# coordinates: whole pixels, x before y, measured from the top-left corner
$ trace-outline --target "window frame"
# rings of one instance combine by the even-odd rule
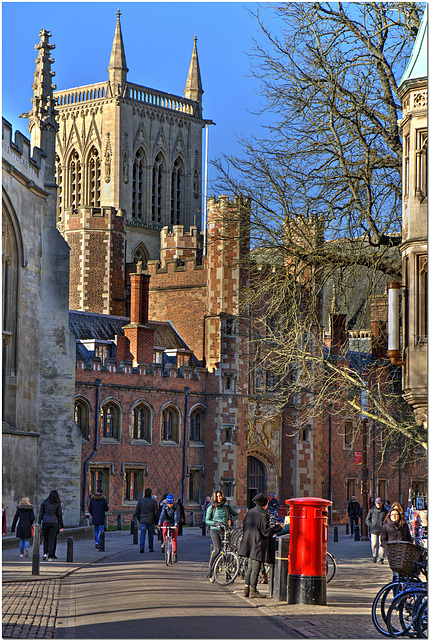
[[[100,440],[106,443],[114,443],[116,444],[121,442],[121,410],[119,406],[115,401],[106,399],[100,409]],[[112,435],[106,435],[108,426],[106,423],[107,419],[106,413],[111,408],[113,413],[112,416],[113,423],[112,424]]]
[[[161,445],[180,445],[180,432],[181,414],[178,408],[170,404],[163,408],[161,412]],[[169,413],[176,418],[175,422],[171,421],[171,428],[166,422],[166,415]],[[169,435],[170,427],[171,429],[171,437],[165,437]]]
[[[152,444],[152,411],[145,402],[140,402],[132,408],[131,432],[131,444]],[[147,418],[147,427],[142,430],[144,434],[146,430],[146,435],[149,437],[136,437],[136,412],[142,412],[143,410],[146,414]]]
[[[79,430],[84,440],[89,441],[90,439],[90,426],[89,422],[90,408],[88,402],[82,398],[75,398],[75,415],[74,422],[75,420],[75,425]],[[79,407],[81,411],[81,418],[78,424],[76,419],[76,413]],[[82,421],[82,409],[83,411],[83,415],[86,420]],[[82,422],[86,423],[82,429]]]

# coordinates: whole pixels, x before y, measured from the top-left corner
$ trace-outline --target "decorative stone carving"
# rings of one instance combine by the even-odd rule
[[[111,159],[112,153],[110,139],[110,133],[107,133],[107,141],[104,155],[105,163],[105,176],[104,178],[106,183],[109,183],[111,180]]]

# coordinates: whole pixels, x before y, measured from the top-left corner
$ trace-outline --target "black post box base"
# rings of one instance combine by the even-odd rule
[[[306,576],[288,575],[287,586],[287,600],[288,604],[326,605],[326,576]]]

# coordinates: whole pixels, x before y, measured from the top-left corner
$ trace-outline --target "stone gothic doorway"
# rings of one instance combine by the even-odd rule
[[[250,510],[254,505],[252,500],[255,495],[262,492],[266,494],[267,488],[267,476],[264,464],[254,457],[249,456],[247,459],[247,506]]]

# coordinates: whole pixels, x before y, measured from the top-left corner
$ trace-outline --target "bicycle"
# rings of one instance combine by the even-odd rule
[[[335,558],[330,552],[326,552],[326,571],[327,583],[328,583],[332,580],[335,575],[337,567],[336,563]]]
[[[427,585],[422,582],[396,595],[389,608],[386,621],[390,637],[395,638],[404,636],[415,637],[417,634],[417,622],[421,607],[427,599]],[[418,637],[423,637],[423,635],[418,635]]]
[[[427,568],[426,563],[427,553],[426,549],[421,548],[421,557],[419,561],[413,563],[413,568],[409,575],[402,575],[399,579],[393,580],[381,588],[374,598],[372,609],[372,621],[377,630],[384,636],[390,636],[387,626],[387,618],[389,609],[395,597],[399,594],[417,585],[425,584],[420,577],[421,573],[427,580]]]
[[[173,547],[172,540],[172,536],[171,534],[172,530],[178,528],[175,526],[167,525],[165,533],[164,545],[165,559],[166,566],[173,565],[174,561]]]
[[[230,532],[228,528],[221,523],[216,523],[216,527],[218,527],[220,531],[221,541],[221,550],[215,561],[213,568],[213,575],[216,582],[221,585],[227,585],[232,583],[236,579],[240,565],[239,556],[233,548],[230,541]]]

